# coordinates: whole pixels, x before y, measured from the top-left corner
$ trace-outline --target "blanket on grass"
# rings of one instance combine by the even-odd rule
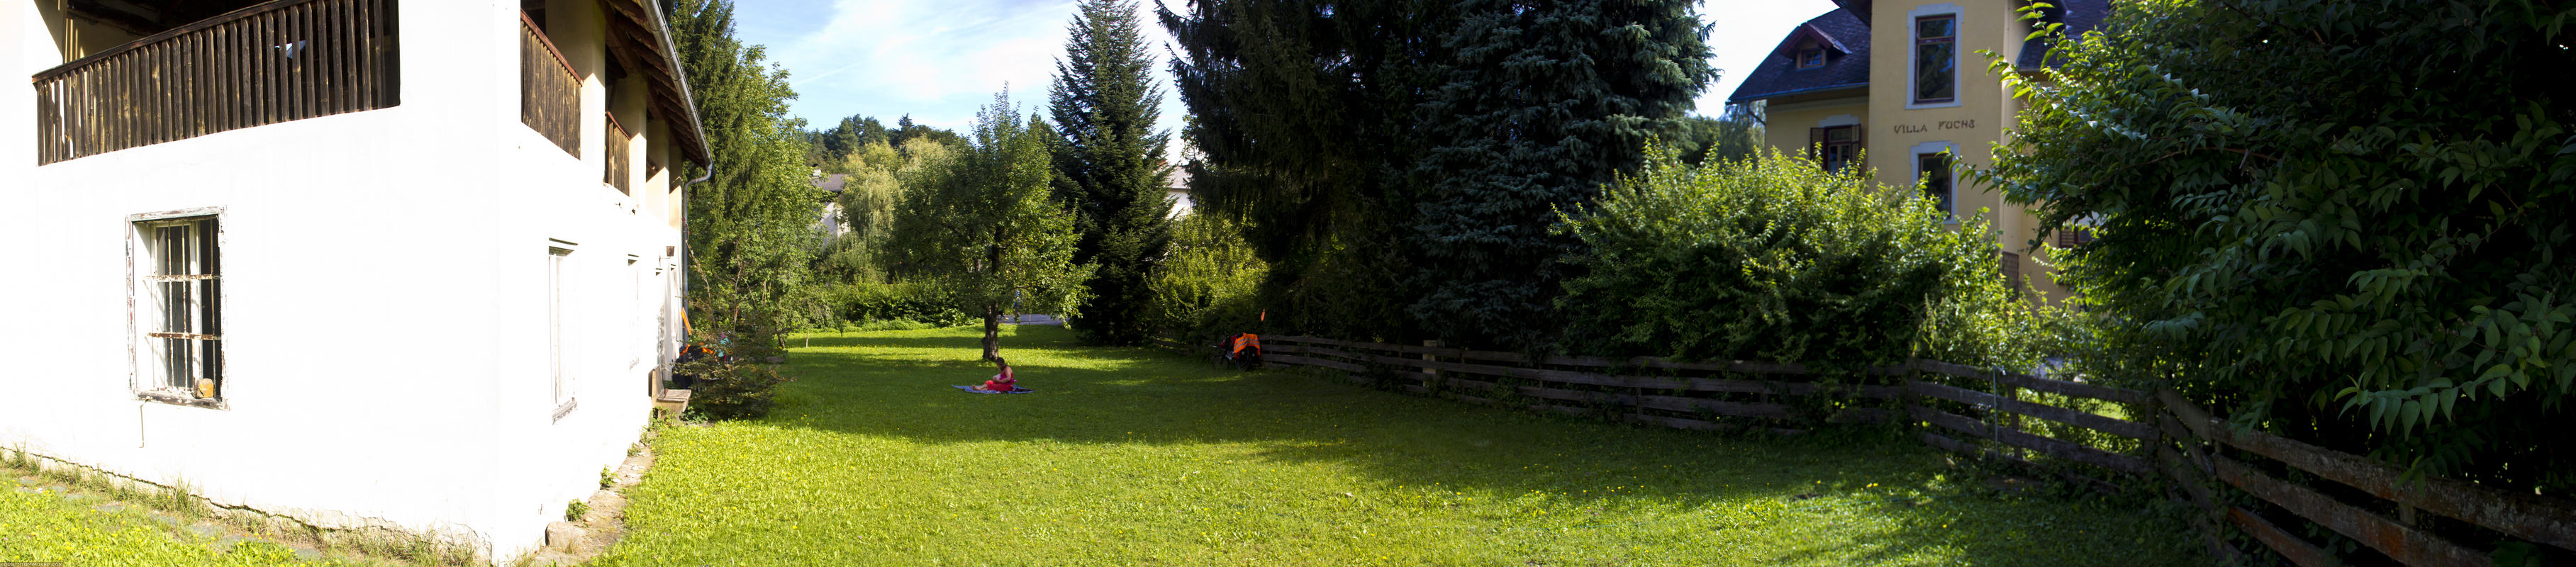
[[[965,385],[952,385],[952,387],[974,394],[1020,394],[1031,393],[1036,391],[1028,388],[1015,386],[1012,391],[1006,392],[979,390],[977,386]]]

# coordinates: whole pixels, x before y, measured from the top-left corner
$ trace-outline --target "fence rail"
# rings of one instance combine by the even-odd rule
[[[574,68],[534,22],[522,13],[522,72],[521,107],[523,123],[570,154],[579,157],[580,135],[580,80]]]
[[[35,74],[38,163],[49,164],[103,153],[282,122],[397,106],[400,98],[396,0],[280,0],[243,9],[153,35]]]
[[[1881,422],[1894,418],[1921,424],[1916,438],[1936,448],[2047,472],[2104,491],[2125,491],[2121,478],[2172,482],[2182,497],[2208,514],[2207,529],[2229,526],[2297,565],[2337,565],[2345,559],[2277,522],[2285,516],[2322,526],[2396,562],[2411,565],[2490,565],[2488,553],[2454,539],[2465,529],[2489,540],[2516,539],[2576,552],[2576,500],[2508,491],[2452,479],[2403,480],[2400,468],[2266,433],[2234,430],[2173,391],[2149,392],[1925,360],[1841,371],[1884,383],[1855,385],[1815,383],[1810,365],[1735,361],[1681,362],[1649,358],[1545,357],[1441,347],[1382,344],[1299,336],[1263,336],[1268,364],[1328,369],[1359,382],[1472,402],[1686,429],[1757,429],[1795,435],[1816,417],[1799,398],[1902,405],[1901,414],[1870,407],[1842,407],[1823,416],[1825,421]],[[2041,423],[2064,425],[2135,443],[2133,449],[2112,450],[2101,442],[2059,438],[2065,428]],[[2415,520],[2412,509],[2448,517],[2473,528],[2437,530]],[[2265,503],[2252,508],[2230,504],[2215,491],[2229,489]],[[1160,337],[1155,344],[1186,352],[1213,348]],[[2319,479],[2302,484],[2265,470],[2257,461],[2307,477]],[[2086,399],[2114,403],[2124,416],[2103,415]],[[2212,553],[2234,554],[2217,531],[2210,531]],[[2396,519],[2375,510],[2400,509]],[[2058,395],[2025,399],[2023,393]]]

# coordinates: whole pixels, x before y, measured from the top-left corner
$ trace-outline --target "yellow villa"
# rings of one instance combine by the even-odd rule
[[[1987,71],[1986,51],[2013,62],[2019,72],[2035,72],[2045,59],[2049,41],[2027,39],[2035,24],[2018,19],[2025,0],[1834,0],[1839,8],[1803,23],[1791,31],[1730,96],[1728,103],[1762,109],[1768,146],[1807,156],[1828,169],[1858,165],[1875,171],[1879,182],[1892,186],[1921,185],[1958,219],[1986,210],[2005,252],[2002,269],[2008,278],[2026,281],[2026,289],[2062,298],[2065,290],[2047,274],[2043,251],[2030,248],[2037,221],[2026,208],[2005,202],[2001,195],[1958,176],[1953,165],[1983,167],[1992,164],[1992,144],[2003,140],[2024,102],[2011,97],[2000,77]],[[2109,0],[2060,0],[2044,12],[2043,23],[2064,23],[2070,36],[2093,28],[2108,14]],[[2072,246],[2071,235],[2051,241],[2051,246]]]

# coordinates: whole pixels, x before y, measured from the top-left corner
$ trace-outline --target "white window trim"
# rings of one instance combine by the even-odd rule
[[[1936,3],[1917,7],[1909,11],[1904,21],[1907,32],[1906,51],[1904,58],[1906,84],[1901,95],[1906,102],[1905,110],[1958,107],[1963,105],[1964,94],[1966,90],[1959,79],[1964,73],[1958,59],[1964,57],[1966,18],[1959,16],[1964,11],[1957,3]],[[1919,17],[1949,15],[1953,17],[1953,48],[1954,90],[1952,100],[1947,102],[1925,103],[1914,103],[1915,81],[1918,73],[1914,67],[1917,63],[1915,55],[1919,31],[1914,23]]]
[[[151,332],[143,324],[143,309],[151,302],[144,273],[150,269],[144,265],[149,234],[144,231],[146,226],[211,217],[217,222],[217,229],[205,238],[212,238],[219,253],[226,248],[224,208],[219,206],[181,209],[135,214],[125,216],[126,248],[127,335],[129,350],[129,388],[139,400],[218,410],[228,410],[228,397],[196,398],[192,393],[178,392],[159,384],[145,384],[142,359],[151,351],[145,343],[145,335]],[[222,294],[229,291],[228,286],[215,297],[219,305],[224,305]]]
[[[1839,114],[1826,117],[1818,121],[1815,128],[1823,128],[1845,126],[1856,126],[1860,124],[1860,120],[1857,116],[1849,114]]]
[[[565,312],[569,306],[564,301],[564,267],[578,247],[575,242],[549,238],[547,244],[546,302],[549,316],[546,331],[549,336],[549,370],[552,399],[557,405],[552,414],[552,421],[559,422],[577,407],[574,375],[566,370],[567,355],[564,330]]]
[[[1955,167],[1961,155],[1956,144],[1949,141],[1933,141],[1915,144],[1909,151],[1910,163],[1909,167],[1913,172],[1914,185],[1918,189],[1927,172],[1922,171],[1921,156],[1949,151],[1954,169],[1943,174],[1948,176],[1949,194],[1946,199],[1950,209],[1945,224],[1956,224],[1960,222],[1960,217],[1957,213],[1960,204],[1959,195],[1959,186]]]

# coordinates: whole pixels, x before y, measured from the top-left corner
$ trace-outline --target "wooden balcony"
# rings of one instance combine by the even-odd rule
[[[613,114],[605,115],[607,134],[605,146],[606,155],[605,182],[625,194],[632,195],[632,163],[631,146],[632,134],[618,122]]]
[[[401,103],[396,16],[398,0],[275,0],[181,26],[36,74],[38,162],[45,164],[221,132],[316,117],[392,107]]]
[[[575,157],[579,156],[580,138],[580,90],[582,81],[574,68],[535,22],[522,13],[522,83],[522,122]]]

